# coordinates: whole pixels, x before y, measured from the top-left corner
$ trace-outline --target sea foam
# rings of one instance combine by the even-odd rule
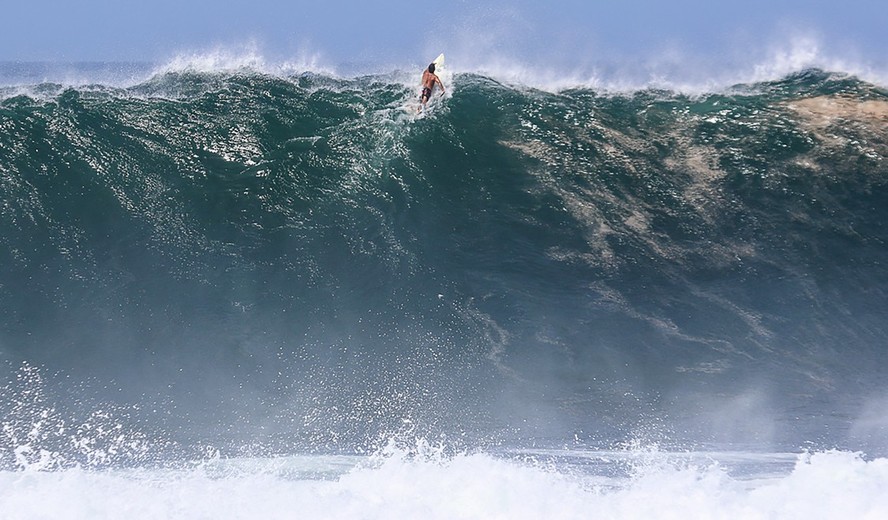
[[[254,459],[204,463],[185,470],[159,470],[155,469],[95,471],[76,469],[53,472],[0,472],[0,516],[11,520],[37,518],[83,519],[122,518],[308,518],[349,519],[424,518],[428,519],[479,518],[613,518],[630,519],[779,518],[783,519],[884,518],[888,513],[888,459],[865,460],[860,454],[838,451],[799,455],[789,474],[732,477],[729,469],[715,461],[707,465],[688,464],[679,457],[666,464],[650,464],[650,454],[624,454],[619,460],[648,461],[635,467],[628,476],[593,474],[528,459],[519,460],[482,453],[448,456],[397,451],[380,457],[361,458],[338,476],[306,473],[304,468],[343,463],[322,458]]]

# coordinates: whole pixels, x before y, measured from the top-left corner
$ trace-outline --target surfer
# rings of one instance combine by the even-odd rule
[[[420,113],[428,102],[431,97],[436,82],[441,87],[442,95],[445,90],[445,88],[439,77],[435,73],[435,63],[431,63],[426,70],[424,70],[422,77],[422,90],[420,98],[420,106],[418,110]]]

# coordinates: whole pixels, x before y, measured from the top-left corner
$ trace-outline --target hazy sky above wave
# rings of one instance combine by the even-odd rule
[[[882,67],[888,47],[888,3],[883,0],[749,0],[730,2],[707,0],[621,0],[502,1],[492,0],[425,2],[398,0],[363,2],[332,0],[293,1],[265,0],[211,2],[204,0],[81,0],[74,2],[59,0],[20,1],[3,9],[7,26],[0,34],[0,61],[63,61],[136,60],[167,62],[178,55],[219,52],[252,52],[274,62],[311,60],[333,67],[345,64],[390,67],[421,65],[443,50],[451,63],[465,63],[470,68],[495,62],[548,67],[557,70],[611,66],[645,66],[652,74],[697,62],[730,63],[758,59],[802,59],[815,55]]]

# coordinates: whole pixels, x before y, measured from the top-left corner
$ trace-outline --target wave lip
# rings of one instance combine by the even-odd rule
[[[158,74],[185,72],[210,73],[248,72],[284,76],[301,73],[312,73],[337,77],[336,67],[325,65],[320,55],[304,52],[292,58],[281,61],[271,61],[262,54],[254,44],[241,49],[233,49],[221,47],[212,50],[178,54],[155,68],[153,73]]]
[[[693,95],[719,92],[737,85],[777,81],[806,70],[818,69],[855,77],[878,86],[888,86],[888,62],[864,59],[850,51],[844,56],[833,51],[820,39],[810,34],[794,33],[780,41],[747,46],[715,57],[669,47],[647,54],[615,57],[602,54],[580,59],[574,63],[565,63],[561,60],[532,60],[499,52],[480,52],[472,45],[438,49],[448,53],[448,71],[452,73],[482,75],[512,85],[530,87],[554,93],[575,89],[589,89],[602,92],[623,93],[654,89]],[[56,82],[67,85],[102,84],[119,87],[130,86],[151,76],[172,73],[256,73],[284,77],[306,73],[349,79],[377,75],[409,76],[414,83],[425,64],[423,60],[413,63],[348,63],[333,61],[321,51],[302,49],[289,56],[270,58],[255,41],[238,45],[223,45],[178,53],[167,59],[152,63],[0,63],[0,85],[4,86]]]

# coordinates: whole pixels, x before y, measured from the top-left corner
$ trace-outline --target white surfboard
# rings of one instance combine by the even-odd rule
[[[436,72],[438,68],[443,68],[445,64],[445,56],[442,52],[432,63],[434,63],[436,67]]]

